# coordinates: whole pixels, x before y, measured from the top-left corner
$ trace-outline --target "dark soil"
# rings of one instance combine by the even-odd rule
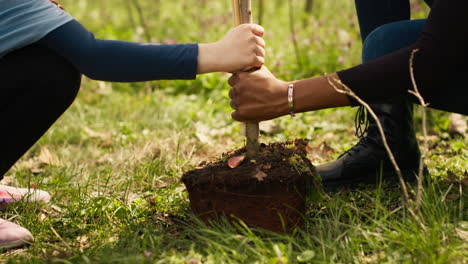
[[[231,219],[239,218],[250,226],[262,228],[278,232],[287,232],[303,224],[306,205],[306,196],[310,188],[317,188],[317,183],[315,169],[306,155],[307,140],[296,140],[268,145],[261,144],[257,157],[247,157],[239,167],[233,169],[228,166],[227,160],[232,156],[246,155],[245,148],[223,154],[222,158],[214,162],[202,164],[195,169],[183,175],[182,180],[186,186],[189,193],[190,205],[193,212],[206,222],[223,215]]]

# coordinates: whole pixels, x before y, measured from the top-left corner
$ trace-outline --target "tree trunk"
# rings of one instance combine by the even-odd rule
[[[306,0],[305,7],[305,12],[307,13],[311,13],[313,8],[313,5],[314,1],[312,0]]]

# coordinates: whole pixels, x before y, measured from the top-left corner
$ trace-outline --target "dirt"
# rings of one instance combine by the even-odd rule
[[[189,193],[190,205],[192,211],[204,221],[208,222],[220,216],[225,216],[232,220],[238,218],[242,220],[249,226],[262,228],[277,232],[287,232],[303,225],[306,205],[306,197],[311,188],[319,188],[314,167],[306,156],[307,140],[296,140],[268,145],[261,144],[259,153],[254,157],[247,157],[239,167],[233,169],[227,165],[229,158],[246,154],[245,148],[223,154],[221,158],[213,162],[200,164],[197,168],[184,174],[182,180],[186,186]]]

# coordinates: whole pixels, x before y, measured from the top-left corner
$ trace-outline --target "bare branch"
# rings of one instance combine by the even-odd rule
[[[382,138],[383,144],[387,152],[391,162],[397,174],[400,183],[405,205],[408,207],[409,197],[405,181],[404,181],[401,170],[398,165],[392,151],[389,146],[382,126],[380,121],[375,113],[370,106],[353,92],[348,86],[343,83],[338,79],[332,79],[328,76],[325,77],[329,83],[337,92],[348,95],[355,99],[368,110],[368,112],[373,118],[375,120]],[[335,82],[341,86],[341,90],[335,83]]]
[[[401,171],[391,150],[386,139],[385,133],[382,126],[380,121],[375,113],[370,106],[352,91],[348,86],[343,83],[338,79],[333,79],[326,75],[325,77],[329,83],[337,92],[348,95],[355,99],[368,110],[368,112],[373,118],[376,122],[385,148],[389,156],[391,162],[397,174],[401,187],[401,191],[403,195],[405,207],[409,210],[408,211],[415,221],[420,225],[422,229],[426,231],[427,229],[416,212],[412,208],[409,203],[409,197],[406,184],[403,178]],[[340,85],[342,88],[340,89],[334,82]]]
[[[414,58],[415,54],[420,50],[418,49],[412,50],[410,59],[409,63],[411,79],[414,90],[409,90],[408,92],[416,97],[419,101],[422,107],[422,128],[424,140],[424,145],[423,150],[421,154],[419,165],[418,178],[417,188],[415,202],[415,209],[417,213],[419,211],[422,200],[423,185],[424,173],[424,161],[426,157],[428,151],[427,128],[427,108],[429,105],[429,103],[426,103],[424,99],[420,93],[415,79],[414,68]]]

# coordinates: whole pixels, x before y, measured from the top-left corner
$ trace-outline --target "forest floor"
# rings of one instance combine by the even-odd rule
[[[28,247],[0,252],[0,261],[12,263],[324,263],[468,263],[468,219],[466,183],[468,163],[467,136],[449,134],[449,114],[433,110],[429,112],[430,149],[426,163],[434,181],[426,186],[423,198],[421,222],[414,221],[403,207],[399,187],[384,185],[363,187],[358,190],[345,190],[329,194],[308,204],[305,226],[288,235],[271,233],[223,222],[207,227],[190,214],[187,195],[180,179],[183,173],[195,167],[201,162],[219,157],[222,153],[243,146],[244,140],[239,131],[239,124],[231,120],[228,96],[227,74],[210,74],[198,77],[196,81],[166,81],[128,84],[99,82],[83,78],[81,92],[72,107],[16,165],[1,182],[19,186],[32,186],[49,191],[54,198],[47,204],[18,204],[0,212],[0,217],[11,220],[27,228],[34,234],[36,241]],[[304,13],[302,1],[291,1],[294,13],[291,17],[288,1],[264,1],[262,24],[267,30],[267,66],[282,79],[291,80],[333,72],[359,63],[361,44],[352,0],[317,1],[311,14]],[[187,0],[183,1],[63,0],[61,4],[99,38],[165,43],[206,42],[219,39],[233,24],[228,1]],[[309,156],[314,165],[332,161],[359,141],[354,135],[354,108],[343,108],[300,114],[296,118],[284,117],[264,124],[261,141],[267,143],[299,138],[309,138],[311,150]],[[414,17],[425,17],[427,8],[413,1]],[[415,127],[420,132],[420,108],[416,107]],[[259,21],[259,6],[254,6],[255,21]],[[297,51],[291,41],[297,38]],[[291,23],[296,31],[291,33]]]

